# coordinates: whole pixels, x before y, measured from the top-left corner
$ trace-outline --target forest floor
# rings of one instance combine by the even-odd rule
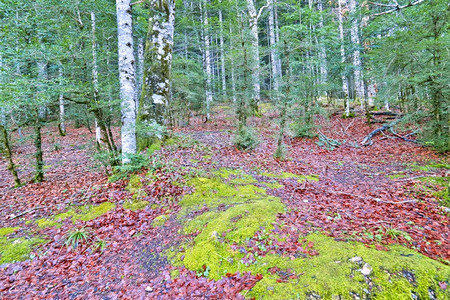
[[[449,159],[418,145],[391,136],[377,135],[369,148],[356,145],[379,124],[367,126],[362,118],[342,119],[338,116],[321,120],[323,134],[342,143],[332,150],[319,145],[318,139],[286,139],[286,161],[273,160],[278,127],[274,121],[275,114],[266,112],[262,118],[253,118],[250,122],[258,131],[262,143],[252,152],[240,152],[233,147],[234,119],[231,109],[222,108],[214,119],[206,124],[194,118],[189,127],[174,129],[174,137],[153,153],[146,169],[125,179],[111,182],[92,158],[93,138],[87,129],[69,129],[67,137],[59,137],[55,127],[46,126],[43,139],[46,180],[42,183],[29,183],[17,189],[11,189],[13,180],[7,171],[5,159],[0,161],[0,299],[139,299],[143,298],[176,299],[206,298],[211,299],[263,298],[286,299],[449,299],[450,266],[448,178]],[[14,151],[23,181],[32,178],[33,146],[29,131],[23,138],[15,137]]]

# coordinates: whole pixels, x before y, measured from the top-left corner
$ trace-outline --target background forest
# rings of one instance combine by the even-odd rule
[[[420,142],[442,152],[449,151],[449,65],[448,2],[439,0],[406,2],[334,1],[204,1],[123,1],[125,15],[116,14],[114,1],[11,1],[3,0],[0,7],[2,20],[0,57],[1,69],[0,105],[3,140],[7,141],[9,133],[30,125],[34,126],[37,163],[36,181],[43,178],[39,128],[48,122],[58,122],[61,136],[65,134],[67,122],[72,122],[75,127],[86,126],[97,135],[98,149],[110,154],[101,154],[108,164],[117,165],[119,161],[116,142],[110,128],[116,126],[131,124],[131,137],[137,129],[138,151],[148,147],[154,138],[162,137],[168,128],[178,125],[186,126],[193,115],[203,115],[206,121],[211,119],[212,105],[227,103],[236,110],[239,124],[236,141],[239,148],[250,148],[256,141],[253,130],[246,125],[247,116],[259,116],[262,104],[273,103],[280,112],[282,137],[287,119],[294,137],[315,136],[314,120],[317,115],[326,115],[341,109],[343,119],[365,113],[370,124],[371,111],[394,110],[405,116],[404,121],[416,123]],[[137,153],[132,137],[123,142],[124,156]],[[126,83],[119,83],[120,74],[129,74],[129,90],[120,97],[120,88],[127,89]],[[119,55],[132,55],[131,64],[118,68]],[[128,18],[132,26],[125,35],[120,34],[122,18]],[[132,48],[132,52],[119,54],[118,48],[125,43]],[[279,147],[276,156],[283,156]]]

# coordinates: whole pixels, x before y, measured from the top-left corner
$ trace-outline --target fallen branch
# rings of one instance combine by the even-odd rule
[[[37,207],[26,211],[14,216],[14,215],[9,218],[11,219],[15,219],[31,212],[45,208],[46,207]]]
[[[400,135],[396,133],[392,127],[388,129],[390,130],[389,131],[395,136],[403,140],[408,142],[417,143],[417,141],[409,139],[406,137]]]
[[[418,201],[416,200],[409,200],[401,201],[395,202],[397,201],[392,201],[382,200],[378,198],[373,198],[373,200],[375,200],[377,202],[392,204],[397,204],[410,203],[414,203]]]
[[[387,111],[373,111],[369,113],[372,115],[375,116],[400,116],[396,113]]]
[[[379,133],[394,126],[402,120],[404,118],[400,118],[396,120],[395,121],[388,124],[383,125],[383,126],[376,129],[371,132],[362,140],[361,144],[364,146],[369,146],[373,144],[372,138]]]

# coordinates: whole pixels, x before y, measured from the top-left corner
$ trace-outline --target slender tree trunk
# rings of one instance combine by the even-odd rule
[[[364,85],[363,80],[361,75],[362,67],[360,49],[359,26],[358,17],[356,14],[356,0],[349,0],[349,4],[348,2],[350,17],[352,18],[351,33],[351,40],[353,44],[354,51],[353,52],[354,81],[355,88],[356,92],[356,97],[363,103],[362,99],[364,99]]]
[[[204,45],[205,48],[204,53],[204,64],[206,76],[206,87],[205,91],[206,95],[206,114],[208,121],[210,118],[210,106],[212,102],[213,98],[212,91],[211,92],[212,86],[212,76],[211,61],[210,38],[208,32],[209,31],[208,24],[207,0],[203,0],[202,4],[203,6],[203,22],[204,28],[203,26],[204,35],[203,33]]]
[[[319,56],[320,64],[321,84],[323,85],[327,83],[328,72],[327,69],[327,56],[324,41],[322,36],[320,36],[319,41]],[[317,6],[320,13],[319,20],[319,29],[322,29],[324,25],[323,18],[323,0],[318,0]]]
[[[340,47],[341,57],[341,62],[344,67],[346,62],[345,47],[344,45],[345,43],[343,25],[343,18],[344,12],[342,8],[342,4],[346,5],[346,0],[338,0],[338,13],[339,29],[339,33],[341,45]],[[342,90],[344,94],[344,96],[345,116],[348,117],[350,116],[350,107],[349,98],[348,83],[345,71],[342,74]]]
[[[230,59],[231,80],[232,95],[233,103],[235,103],[237,102],[236,91],[236,85],[235,72],[234,57],[231,56]],[[230,51],[232,55],[233,53],[233,48],[234,50],[232,38],[233,34],[231,22],[230,23],[229,27],[230,35]]]
[[[137,56],[137,66],[138,64],[136,75],[136,87],[135,91],[136,115],[137,113],[137,109],[139,106],[140,97],[142,92],[143,75],[144,55],[145,44],[144,39],[139,39],[138,43]]]
[[[269,13],[268,31],[270,48],[270,55],[272,74],[273,90],[275,94],[275,99],[278,99],[279,87],[280,75],[281,71],[278,67],[278,54],[276,48],[276,37],[275,26],[274,9],[273,0],[270,0]]]
[[[121,111],[122,125],[121,130],[122,152],[122,163],[127,165],[131,161],[129,156],[136,154],[136,120],[135,85],[135,60],[133,52],[133,43],[132,20],[130,0],[116,0],[117,25],[118,31],[118,52],[120,89]]]
[[[41,121],[41,117],[39,109],[37,109],[36,112],[36,118],[34,128],[34,134],[35,156],[35,172],[34,181],[37,182],[42,182],[44,178],[44,173],[43,168],[44,164],[43,159],[42,140],[41,129],[42,125]]]
[[[285,40],[284,42],[284,53],[286,64],[286,83],[285,94],[283,97],[283,101],[280,113],[280,129],[277,144],[277,149],[274,156],[281,159],[284,157],[283,141],[285,128],[286,124],[287,114],[287,107],[289,99],[290,93],[290,66],[288,46]]]
[[[21,184],[16,168],[16,166],[14,163],[12,155],[12,150],[10,144],[8,133],[6,129],[6,125],[2,122],[0,125],[0,132],[2,133],[3,141],[5,148],[4,155],[5,153],[5,158],[8,162],[8,164],[7,168],[10,172],[13,177],[15,183],[15,187],[19,187]]]
[[[139,105],[138,116],[139,127],[149,126],[155,123],[165,126],[165,111],[170,102],[170,87],[172,59],[173,42],[175,15],[175,0],[151,1],[147,38],[144,54],[144,73],[142,91]],[[151,145],[154,139],[159,137],[151,136],[143,132],[138,132],[138,137],[139,151]]]
[[[261,89],[260,84],[260,68],[259,47],[258,24],[258,20],[259,16],[255,8],[254,1],[252,0],[247,0],[247,8],[248,10],[250,27],[252,39],[251,63],[253,87],[253,98],[251,102],[251,108],[254,112],[258,112],[258,106],[261,99],[260,92]]]
[[[59,100],[59,127],[58,125],[60,135],[64,136],[66,135],[65,116],[65,109],[64,96],[62,91],[60,91]],[[62,65],[60,64],[58,72],[59,78],[59,85],[61,89],[63,85],[63,72]]]
[[[99,101],[98,96],[99,92],[98,75],[97,56],[96,33],[96,25],[95,12],[90,12],[91,17],[92,49],[92,77],[93,89],[94,109],[99,110]],[[103,139],[107,137],[103,134],[101,129],[99,125],[99,121],[96,116],[94,122],[95,126],[96,140],[98,147],[102,147]]]
[[[226,77],[225,60],[224,43],[223,22],[222,10],[220,8],[219,10],[219,14],[220,34],[220,39],[219,37],[220,45],[221,65],[221,71],[222,89],[222,93],[225,98],[227,95]],[[223,1],[219,0],[219,4]]]

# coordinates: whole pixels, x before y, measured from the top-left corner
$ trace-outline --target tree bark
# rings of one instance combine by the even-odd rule
[[[60,135],[64,136],[66,135],[65,116],[65,110],[64,95],[62,91],[60,91],[59,100],[59,124],[58,126]],[[59,85],[62,90],[63,82],[63,72],[62,65],[60,64],[58,72],[59,78]]]
[[[207,0],[203,0],[203,23],[204,27],[203,28],[204,34],[203,34],[205,50],[204,51],[204,64],[206,76],[206,87],[205,91],[206,95],[206,112],[207,120],[211,119],[210,118],[210,106],[212,102],[213,98],[212,90],[212,76],[211,59],[210,40],[208,24]]]
[[[222,90],[223,96],[226,97],[227,95],[226,77],[225,60],[224,41],[223,24],[223,20],[222,11],[223,10],[219,9],[219,15],[220,33],[219,42],[220,40],[220,45],[221,65],[221,70]],[[223,2],[221,1],[223,0],[219,0],[219,3]]]
[[[152,0],[150,9],[148,29],[144,55],[144,73],[141,98],[140,99],[138,114],[138,122],[140,127],[144,127],[156,123],[161,125],[165,125],[165,111],[170,102],[170,87],[174,30],[175,14],[175,0]],[[155,137],[139,130],[138,137],[139,151],[151,145]]]
[[[345,43],[343,25],[343,16],[344,12],[342,8],[342,3],[345,7],[346,3],[346,0],[338,0],[338,9],[339,33],[341,45],[340,48],[341,56],[341,60],[342,66],[345,66],[346,61],[345,48]],[[348,83],[345,71],[342,74],[342,89],[344,96],[345,116],[348,117],[350,116],[350,105],[349,100]]]
[[[279,68],[278,60],[279,60],[277,51],[276,46],[276,33],[275,26],[274,9],[273,0],[269,0],[270,5],[269,10],[268,30],[270,47],[270,56],[272,72],[273,90],[275,94],[274,96],[275,100],[278,99],[279,85],[281,71]]]
[[[118,29],[118,52],[120,89],[121,111],[122,125],[121,129],[122,151],[122,163],[127,165],[131,161],[129,156],[136,153],[136,116],[135,89],[135,60],[133,52],[133,43],[132,20],[130,0],[116,0],[117,25]]]
[[[355,86],[356,94],[357,98],[361,101],[364,97],[364,85],[363,80],[361,74],[362,68],[360,48],[359,27],[358,17],[356,14],[356,0],[349,0],[348,4],[349,8],[350,18],[352,19],[351,32],[351,40],[354,48],[353,53],[354,82]]]

